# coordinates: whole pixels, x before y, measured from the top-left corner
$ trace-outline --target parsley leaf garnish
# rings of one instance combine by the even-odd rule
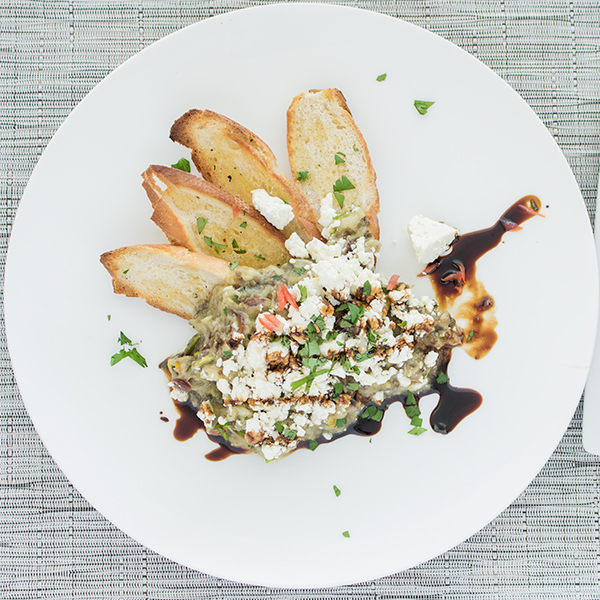
[[[187,159],[181,157],[177,163],[171,165],[171,167],[189,173],[191,172],[190,163]]]
[[[345,530],[342,534],[345,538],[349,538],[350,536],[349,531]]]
[[[267,259],[261,254],[254,254],[254,257],[261,260],[265,261]]]
[[[312,451],[314,451],[317,447],[319,445],[317,441],[315,440],[310,440],[309,443],[309,449]]]
[[[207,222],[207,220],[208,219],[199,217],[198,219],[197,217],[197,224],[198,234],[201,234]]]
[[[337,497],[339,497],[341,493],[341,490],[335,485],[333,485],[333,489],[336,496]]]
[[[439,384],[443,384],[448,382],[449,380],[448,376],[444,372],[440,372],[437,377],[435,381]]]
[[[121,331],[118,340],[122,347],[120,351],[111,356],[110,365],[113,366],[125,358],[130,358],[142,367],[147,367],[147,363],[145,359],[134,346],[136,345]]]
[[[385,80],[387,76],[387,73],[384,73],[380,75],[375,79],[379,82],[381,82]]]
[[[335,191],[334,190],[334,195],[340,207],[340,209],[343,208],[345,197],[342,193]]]
[[[474,330],[470,330],[466,341],[467,343],[471,341],[474,336]]]
[[[229,269],[233,271],[239,264],[239,259],[238,261],[234,261],[229,263]]]
[[[337,165],[346,163],[345,158],[345,154],[341,152],[337,152],[334,157],[336,166]]]
[[[355,189],[355,187],[344,174],[340,179],[336,180],[336,181],[333,187],[333,192],[340,192]]]
[[[369,281],[368,280],[364,283],[363,288],[363,292],[364,296],[368,297],[371,293],[371,285]]]
[[[245,221],[241,223],[240,226],[240,227],[245,229],[247,226],[247,222]]]
[[[435,103],[432,101],[426,101],[414,100],[414,105],[417,110],[419,114],[423,115],[427,114],[428,109]]]
[[[300,181],[304,181],[308,179],[309,173],[308,171],[298,171],[297,174],[297,180]]]

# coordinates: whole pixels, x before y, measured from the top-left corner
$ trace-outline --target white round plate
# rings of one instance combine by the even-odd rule
[[[212,18],[175,33],[139,53],[108,76],[74,110],[46,149],[27,187],[14,225],[6,272],[6,315],[9,346],[19,387],[39,434],[60,467],[91,504],[131,537],[170,559],[216,576],[254,584],[293,587],[331,586],[368,580],[410,568],[449,549],[481,529],[518,496],[548,459],[569,423],[584,386],[594,340],[597,299],[595,257],[590,225],[576,182],[553,138],[523,100],[494,73],[454,45],[416,26],[371,12],[325,5],[287,4],[248,9]],[[102,252],[125,245],[166,242],[150,219],[151,210],[139,176],[152,163],[170,165],[189,152],[168,139],[171,123],[190,108],[209,108],[238,121],[262,137],[286,166],[285,113],[293,97],[304,90],[327,87],[342,89],[371,150],[381,196],[382,252],[380,270],[414,283],[417,269],[406,232],[407,221],[417,212],[447,222],[466,232],[492,225],[507,207],[527,193],[540,196],[546,218],[534,218],[479,261],[479,275],[497,302],[499,340],[490,355],[477,362],[458,349],[450,365],[453,384],[478,389],[485,401],[449,435],[407,435],[409,423],[398,404],[387,412],[381,432],[371,440],[354,436],[268,464],[251,454],[211,464],[203,455],[215,447],[202,432],[183,444],[172,437],[175,414],[158,362],[184,346],[193,331],[183,320],[148,307],[142,300],[113,295],[110,278],[98,261]],[[118,351],[119,330],[137,343],[150,368],[127,361],[109,367],[110,356]],[[424,116],[412,104],[414,100],[436,101]],[[427,415],[436,403],[433,395],[421,403]]]

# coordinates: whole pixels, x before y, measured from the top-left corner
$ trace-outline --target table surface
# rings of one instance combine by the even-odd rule
[[[94,510],[63,475],[44,448],[26,412],[11,369],[2,319],[0,330],[0,597],[8,599],[35,598],[325,598],[530,599],[598,599],[600,595],[600,459],[583,451],[581,439],[582,406],[581,402],[557,449],[537,477],[507,509],[476,535],[444,554],[413,569],[367,583],[340,588],[313,590],[267,589],[238,584],[190,570],[153,553],[125,535]],[[97,1],[93,0],[4,0],[0,8],[0,268],[2,277],[11,228],[24,188],[45,146],[64,119],[89,90],[130,56],[171,32],[208,17],[267,2],[236,0]],[[600,160],[600,6],[597,0],[453,0],[358,0],[327,2],[368,9],[409,21],[440,35],[477,57],[520,93],[545,124],[564,153],[576,178],[593,222]]]

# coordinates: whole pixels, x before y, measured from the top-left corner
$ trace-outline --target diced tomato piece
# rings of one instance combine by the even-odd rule
[[[266,328],[277,333],[283,333],[283,324],[276,315],[274,315],[267,313],[265,313],[259,316],[258,321]]]
[[[297,310],[298,310],[298,306],[296,301],[292,294],[291,293],[287,288],[287,287],[283,285],[283,289],[284,295],[289,304]]]
[[[287,304],[287,300],[284,292],[285,286],[282,286],[278,289],[277,294],[278,306],[278,310],[282,311],[286,305]]]
[[[395,289],[397,283],[399,279],[399,275],[392,275],[388,283],[386,289],[389,291],[393,291],[391,290]]]
[[[240,213],[240,209],[236,204],[232,204],[232,209],[233,217],[234,221],[238,217]]]

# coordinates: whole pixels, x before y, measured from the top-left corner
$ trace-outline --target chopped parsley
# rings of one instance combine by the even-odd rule
[[[308,171],[298,171],[297,174],[297,180],[300,181],[304,181],[308,179],[309,173]]]
[[[368,280],[364,283],[363,288],[363,293],[365,297],[368,297],[371,293],[371,285],[369,281]]]
[[[110,365],[113,366],[125,358],[130,358],[142,367],[147,367],[147,363],[145,359],[135,347],[138,343],[134,343],[121,331],[117,341],[122,347],[118,352],[111,356]]]
[[[305,269],[299,268],[294,268],[293,271],[298,275],[304,275],[305,273]]]
[[[334,157],[336,166],[337,165],[346,163],[345,158],[345,154],[341,152],[337,152]]]
[[[341,493],[341,490],[335,485],[333,485],[333,489],[336,496],[337,497],[339,497]]]
[[[385,80],[387,77],[387,73],[380,74],[382,75],[377,76],[376,80],[379,82],[385,81]]]
[[[305,301],[307,298],[307,289],[305,286],[298,284],[298,288],[300,291],[301,295],[299,301],[300,303]]]
[[[334,191],[334,195],[341,209],[342,208],[343,208],[345,197],[342,193]]]
[[[240,226],[240,227],[245,229],[247,226],[247,222],[245,221],[241,223]]]
[[[448,382],[450,380],[449,379],[446,373],[442,372],[440,372],[437,377],[435,381],[439,384],[443,384]]]
[[[427,114],[428,109],[435,103],[432,101],[426,101],[414,100],[414,105],[419,114],[423,115]]]
[[[315,440],[310,440],[309,443],[309,448],[312,452],[313,451],[318,447],[319,443]]]
[[[349,538],[350,536],[349,531],[347,530],[342,533],[342,534],[345,538]]]
[[[340,179],[336,180],[336,181],[333,187],[334,192],[340,192],[355,189],[355,187],[347,177],[347,176],[343,175]]]
[[[123,274],[127,274],[129,271],[129,269],[127,269],[123,271]]]
[[[239,260],[235,260],[237,261],[230,262],[229,265],[230,270],[234,271],[233,270],[239,265]]]
[[[201,217],[197,218],[197,226],[198,234],[201,234],[208,220],[206,218],[202,218]]]
[[[261,260],[265,261],[267,259],[261,254],[254,254],[254,257]]]
[[[474,336],[474,330],[470,330],[466,341],[467,343],[471,341]]]
[[[181,157],[177,163],[171,165],[171,167],[185,172],[190,173],[191,172],[190,163],[187,159]]]
[[[361,415],[362,419],[363,418],[379,422],[383,417],[383,411],[374,405],[368,405]]]

